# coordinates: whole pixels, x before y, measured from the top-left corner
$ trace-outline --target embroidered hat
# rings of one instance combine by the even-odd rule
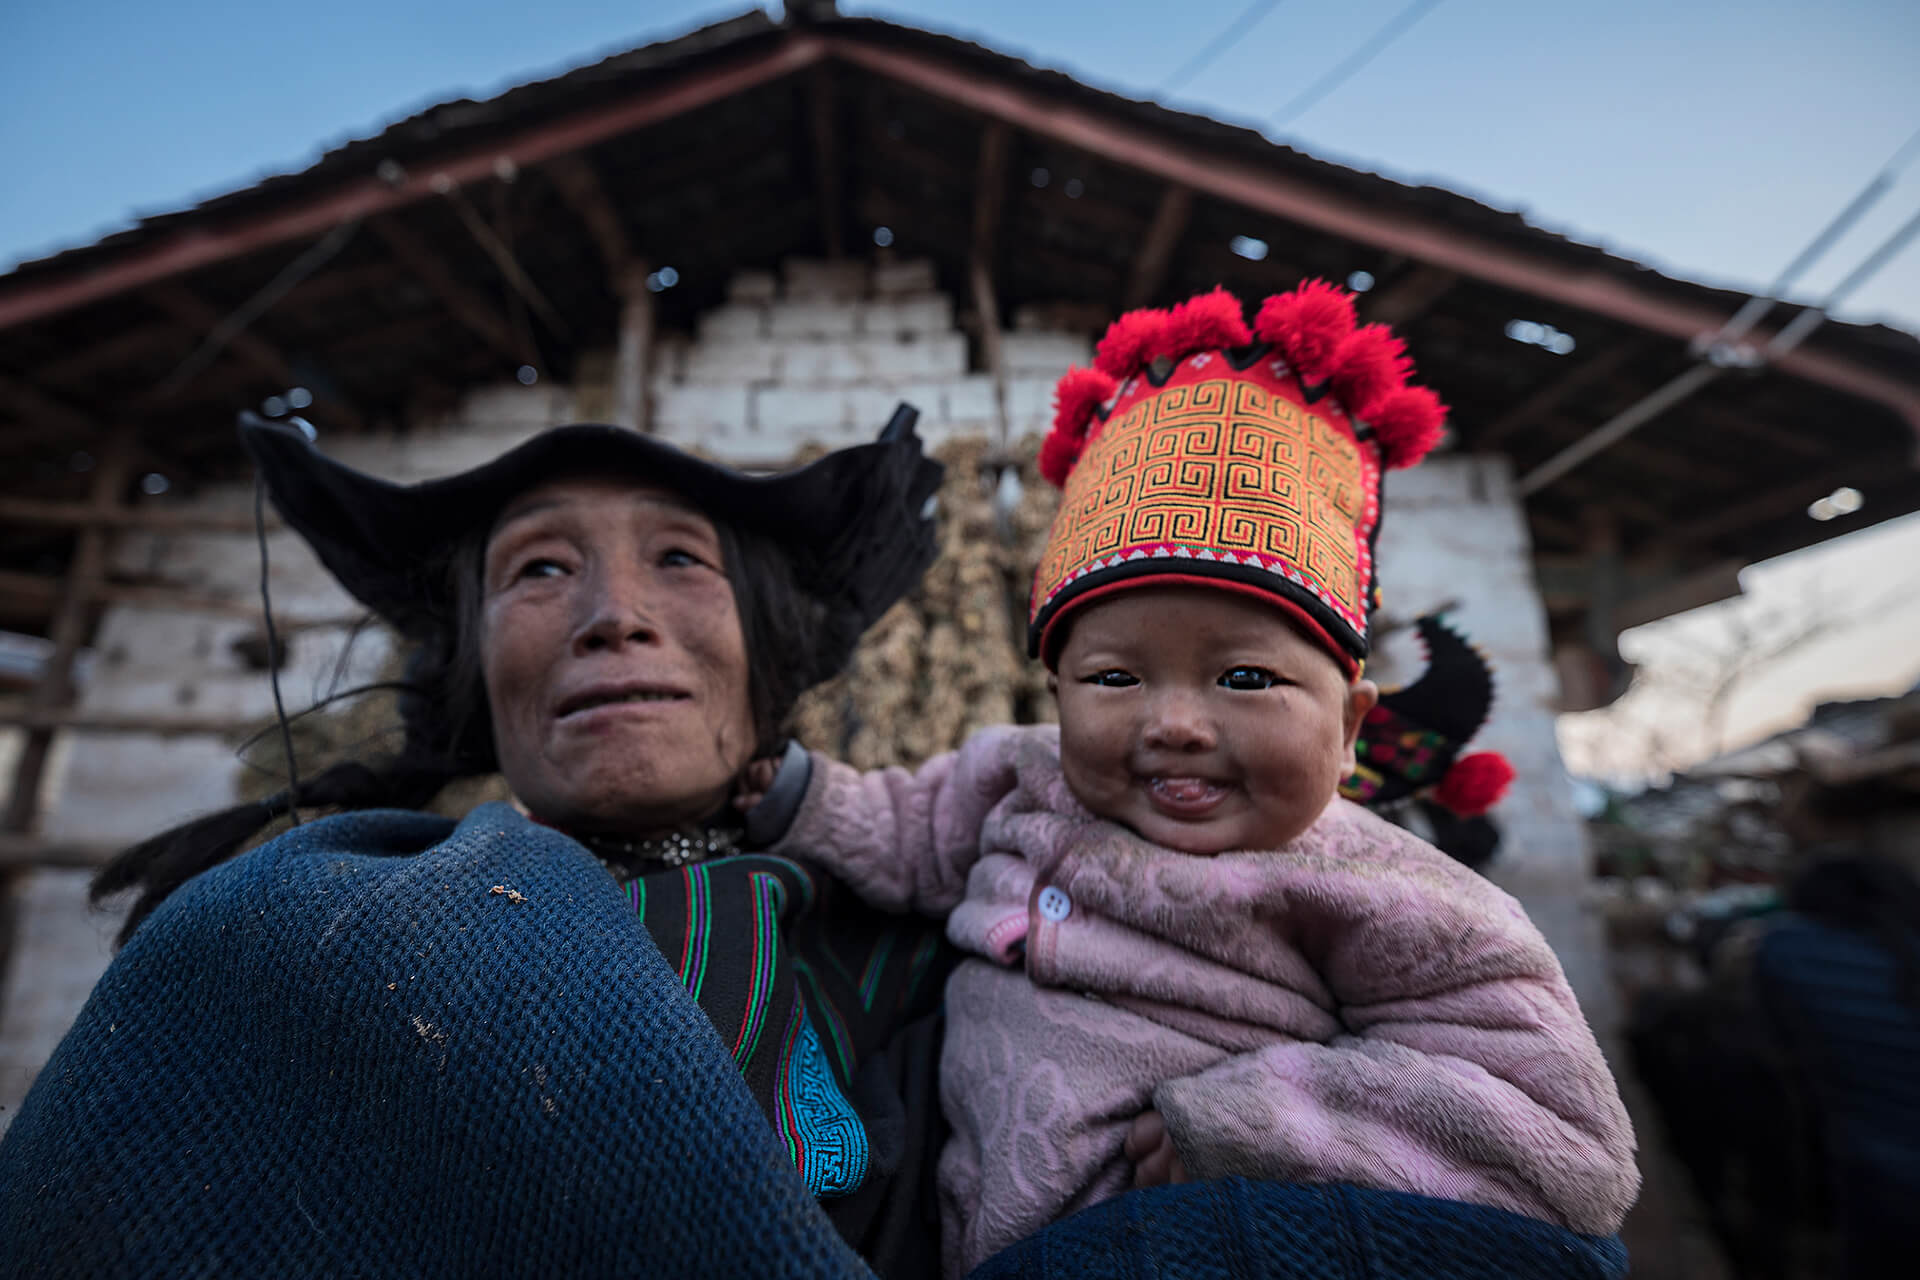
[[[1413,795],[1462,818],[1477,818],[1500,801],[1515,774],[1509,762],[1496,752],[1461,753],[1488,718],[1494,696],[1493,673],[1483,654],[1436,615],[1426,615],[1415,622],[1429,661],[1424,674],[1410,685],[1383,693],[1364,719],[1356,745],[1357,769],[1341,786],[1341,795],[1373,808],[1388,806]]]
[[[1030,605],[1029,651],[1051,665],[1057,660],[1061,620],[1080,607],[1128,587],[1197,582],[1276,603],[1356,678],[1368,653],[1368,614],[1378,601],[1372,552],[1380,518],[1380,472],[1417,463],[1441,437],[1445,408],[1433,391],[1407,383],[1411,368],[1402,343],[1382,324],[1357,325],[1352,294],[1317,279],[1264,302],[1249,330],[1238,298],[1219,288],[1167,310],[1139,310],[1119,317],[1099,344],[1093,369],[1072,369],[1057,386],[1055,425],[1040,449],[1039,470],[1065,491],[1036,574]]]

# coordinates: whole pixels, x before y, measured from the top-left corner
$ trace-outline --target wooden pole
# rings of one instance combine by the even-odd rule
[[[1122,311],[1146,306],[1163,284],[1176,246],[1190,221],[1193,199],[1191,188],[1170,183],[1163,191],[1148,231],[1139,248],[1122,300]]]
[[[981,331],[983,357],[993,378],[997,423],[997,447],[1003,452],[1008,445],[1010,432],[1007,404],[1007,381],[999,312],[992,272],[998,225],[1004,202],[1007,163],[1011,147],[1011,131],[1003,122],[989,122],[982,135],[977,165],[969,271],[970,291]]]
[[[655,322],[653,293],[647,288],[648,264],[643,261],[631,262],[616,282],[618,293],[622,300],[612,388],[613,417],[616,424],[631,427],[643,433],[651,431],[650,386]]]
[[[87,635],[93,595],[104,578],[111,534],[105,524],[95,523],[82,527],[69,568],[65,593],[57,606],[49,632],[54,648],[28,701],[31,713],[48,713],[65,705],[72,695],[72,663]],[[45,771],[55,732],[51,727],[31,727],[17,763],[6,810],[0,818],[0,832],[23,833],[31,830],[36,820]],[[124,494],[138,451],[132,429],[123,427],[114,432],[100,457],[91,488],[91,506],[103,509],[116,505]]]

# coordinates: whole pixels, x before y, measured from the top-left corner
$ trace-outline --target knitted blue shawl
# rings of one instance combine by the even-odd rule
[[[610,877],[579,844],[493,804],[461,821],[379,810],[314,821],[188,883],[157,909],[115,960],[0,1143],[0,1275],[60,1277],[257,1276],[662,1276],[851,1277],[870,1275],[810,1197],[710,1023],[679,983]],[[1625,1258],[1616,1240],[1589,1240],[1501,1212],[1383,1193],[1230,1182],[1135,1193],[1066,1220],[983,1267],[987,1276],[1621,1276]],[[1407,1242],[1450,1241],[1442,1269]]]

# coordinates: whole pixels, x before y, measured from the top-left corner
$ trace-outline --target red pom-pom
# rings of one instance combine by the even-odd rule
[[[1161,347],[1169,316],[1165,310],[1141,309],[1122,314],[1111,326],[1096,347],[1095,367],[1117,381],[1123,381],[1147,364]]]
[[[1078,440],[1086,440],[1095,409],[1114,395],[1118,385],[1112,377],[1097,369],[1071,368],[1056,385],[1054,429]]]
[[[1377,402],[1366,419],[1380,447],[1384,466],[1390,469],[1410,467],[1422,460],[1439,442],[1443,435],[1447,408],[1436,393],[1424,386],[1410,385],[1388,393]]]
[[[1193,297],[1173,308],[1169,314],[1161,340],[1153,354],[1168,356],[1176,360],[1194,352],[1247,345],[1251,340],[1251,332],[1246,325],[1240,300],[1219,285],[1213,291]]]
[[[1055,429],[1044,438],[1038,454],[1037,465],[1042,477],[1057,488],[1063,488],[1085,445],[1085,440]]]
[[[1436,803],[1462,817],[1476,817],[1484,814],[1502,799],[1515,776],[1515,770],[1503,756],[1494,752],[1475,752],[1456,759],[1432,795]]]
[[[1293,291],[1267,298],[1256,316],[1254,331],[1261,339],[1278,346],[1302,378],[1313,383],[1325,376],[1337,346],[1353,332],[1357,322],[1351,293],[1318,279],[1304,282]]]
[[[1412,368],[1411,361],[1406,357],[1404,343],[1383,324],[1369,324],[1350,334],[1335,350],[1329,366],[1329,376],[1336,395],[1351,416],[1366,418],[1384,396],[1404,386]]]

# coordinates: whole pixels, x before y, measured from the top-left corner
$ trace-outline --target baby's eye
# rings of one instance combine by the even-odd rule
[[[1251,666],[1238,666],[1223,673],[1218,682],[1221,687],[1233,690],[1265,690],[1281,682],[1279,677],[1267,669]]]
[[[1131,687],[1139,683],[1137,677],[1122,669],[1108,669],[1082,678],[1081,682],[1102,687],[1115,688]]]

